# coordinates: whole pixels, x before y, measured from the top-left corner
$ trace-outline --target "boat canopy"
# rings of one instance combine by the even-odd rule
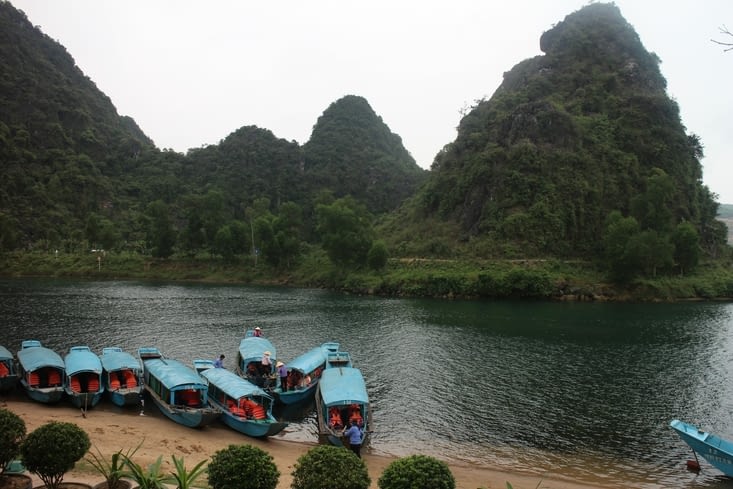
[[[8,349],[3,346],[0,345],[0,360],[4,360],[13,359],[13,357],[11,353]]]
[[[150,374],[161,382],[165,387],[171,391],[185,389],[206,389],[206,385],[195,371],[176,360],[158,358],[145,360],[144,367]]]
[[[65,356],[64,361],[67,375],[70,376],[80,372],[93,372],[100,375],[102,371],[102,365],[99,357],[86,346],[75,346],[70,349],[69,353]]]
[[[239,347],[239,353],[245,364],[254,361],[260,361],[265,351],[269,351],[271,360],[274,362],[277,357],[275,348],[269,340],[263,337],[258,337],[250,336],[241,340]]]
[[[201,375],[208,380],[208,382],[234,399],[238,399],[242,397],[261,396],[271,398],[265,391],[253,384],[230,371],[222,368],[212,368],[202,371]]]
[[[286,364],[287,368],[293,370],[297,370],[305,374],[312,372],[317,368],[323,366],[325,363],[327,358],[326,353],[326,349],[322,346],[313,349],[296,358],[290,362]]]
[[[138,359],[131,354],[118,347],[108,347],[103,349],[102,355],[100,358],[103,368],[108,372],[127,369],[134,370],[138,370],[141,368]]]
[[[57,353],[52,350],[42,346],[38,345],[30,347],[25,347],[17,353],[18,359],[24,370],[30,372],[43,367],[53,367],[61,369],[65,369],[65,365],[63,360]]]
[[[326,407],[335,406],[346,405],[354,403],[365,404],[369,402],[365,384],[361,371],[356,368],[344,367],[324,370],[319,384],[320,394]]]

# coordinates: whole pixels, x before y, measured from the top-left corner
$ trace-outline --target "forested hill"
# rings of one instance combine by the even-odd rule
[[[428,184],[398,221],[392,222],[393,245],[409,238],[428,243],[432,235],[432,249],[451,249],[452,242],[468,243],[468,249],[486,256],[599,256],[611,224],[628,224],[629,236],[621,244],[619,254],[627,244],[653,251],[648,253],[671,263],[670,243],[677,226],[692,224],[704,249],[713,253],[726,234],[722,224],[714,220],[718,208],[708,188],[702,184],[702,142],[682,125],[678,105],[669,97],[656,55],[645,50],[638,35],[614,4],[593,3],[571,14],[541,36],[539,44],[544,54],[522,61],[504,74],[503,82],[490,99],[481,101],[460,121],[457,137],[436,157]],[[445,227],[450,234],[458,231],[459,238],[414,226],[418,216],[431,222],[435,228]]]
[[[350,195],[374,214],[393,210],[423,182],[427,172],[419,168],[402,144],[362,97],[348,96],[332,104],[314,126],[313,143],[306,148],[275,136],[270,130],[251,126],[238,129],[215,145],[190,150],[187,154],[159,150],[130,117],[119,116],[110,99],[77,67],[71,55],[5,0],[0,0],[0,249],[45,249],[78,250],[97,248],[148,251],[165,242],[166,253],[178,251],[188,254],[213,251],[216,232],[240,228],[255,207],[261,216],[277,216],[282,203],[293,202],[304,219],[303,236],[312,236],[314,200]],[[155,239],[151,227],[159,226]]]

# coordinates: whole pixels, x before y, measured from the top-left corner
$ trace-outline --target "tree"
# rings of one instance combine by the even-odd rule
[[[371,483],[365,463],[351,451],[343,448],[329,445],[320,445],[311,449],[296,460],[292,474],[293,480],[291,489],[368,489]]]
[[[640,232],[640,227],[637,221],[632,217],[624,218],[619,211],[612,211],[607,218],[606,230],[602,239],[602,245],[606,268],[609,270],[613,279],[621,281],[627,280],[635,274],[637,270],[637,265],[629,255],[628,248],[629,243],[633,236]]]
[[[720,41],[713,39],[710,40],[717,44],[724,46],[724,51],[729,51],[733,50],[733,41]],[[720,28],[720,33],[733,38],[733,33],[731,33],[725,25]]]
[[[25,421],[12,411],[5,409],[0,409],[0,477],[7,466],[16,456],[19,453],[21,444],[26,434],[26,430]]]
[[[21,456],[24,464],[29,471],[38,475],[48,489],[58,489],[65,473],[72,469],[77,461],[81,459],[90,447],[90,441],[87,433],[75,424],[66,422],[50,422],[41,426],[29,434],[21,445]]]
[[[373,231],[371,225],[371,217],[364,205],[357,203],[352,197],[348,196],[335,201],[330,205],[318,205],[316,209],[317,221],[317,231],[321,239],[324,249],[333,263],[342,267],[358,266],[365,263],[368,252],[372,245],[373,237]]]
[[[383,270],[387,263],[390,256],[385,243],[381,239],[373,242],[372,246],[369,251],[367,257],[367,263],[370,268],[374,270]]]
[[[683,275],[685,271],[690,271],[698,264],[701,250],[699,235],[694,226],[689,222],[685,221],[677,225],[675,230],[672,235],[671,239],[674,246],[674,260],[680,268],[680,274]]]
[[[280,474],[271,455],[259,448],[249,445],[229,445],[227,448],[217,451],[213,456],[208,468],[208,481],[212,489],[276,489]]]
[[[390,463],[379,478],[378,485],[379,489],[455,489],[456,485],[454,477],[447,464],[433,457],[422,455],[414,455],[398,459]]]
[[[149,222],[147,233],[147,240],[152,250],[153,257],[167,258],[173,254],[173,250],[176,240],[176,234],[171,220],[168,206],[161,200],[156,200],[147,206],[146,212]]]

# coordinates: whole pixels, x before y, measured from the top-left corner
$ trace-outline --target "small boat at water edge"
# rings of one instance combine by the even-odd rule
[[[109,399],[116,405],[121,407],[129,405],[139,405],[143,391],[142,382],[142,369],[139,360],[119,347],[104,347],[100,358],[103,371],[102,375],[103,385]]]
[[[50,404],[59,402],[64,394],[65,366],[64,362],[60,355],[48,348],[42,346],[41,342],[37,340],[24,340],[21,345],[21,349],[17,353],[18,362],[20,367],[19,372],[21,385],[29,397],[38,402]]]
[[[143,366],[144,388],[164,415],[177,423],[190,427],[202,427],[211,423],[220,416],[220,411],[210,406],[208,399],[208,385],[193,369],[174,359],[165,358],[156,347],[143,347],[138,349],[138,355]]]
[[[277,400],[284,404],[293,404],[298,403],[313,397],[322,372],[326,368],[327,356],[329,349],[327,349],[335,343],[325,343],[320,346],[314,348],[286,364],[286,367],[288,371],[287,386],[283,386],[281,378],[278,387],[272,389],[272,393],[277,396]]]
[[[203,368],[204,364],[194,362],[201,376],[208,382],[209,396],[209,403],[222,412],[220,420],[233,429],[250,437],[262,438],[274,435],[280,432],[288,426],[288,422],[278,422],[272,414],[273,398],[262,389],[234,373],[223,368]]]
[[[17,385],[19,377],[18,370],[15,359],[11,352],[5,347],[0,345],[0,392],[9,392]]]
[[[64,387],[66,393],[75,407],[85,410],[98,404],[104,392],[104,387],[102,381],[102,365],[98,356],[87,346],[72,346],[64,359],[66,375]]]
[[[255,335],[255,330],[247,330],[244,337],[240,342],[237,358],[236,374],[267,391],[277,387],[278,379],[275,369],[277,354],[275,347],[266,337]],[[270,366],[262,365],[262,360],[266,352],[270,358]]]
[[[699,454],[713,466],[729,477],[733,477],[733,442],[701,430],[695,426],[678,420],[672,420],[670,424],[671,428],[675,430],[680,437],[692,449],[694,454]],[[696,461],[688,461],[688,467],[698,469],[700,464]]]
[[[360,370],[352,366],[350,355],[346,352],[338,351],[338,344],[332,344],[328,351],[328,360],[318,384],[315,399],[319,439],[319,443],[328,443],[338,446],[343,446],[342,431],[354,419],[362,432],[362,446],[367,443],[371,427],[371,411],[365,381]]]

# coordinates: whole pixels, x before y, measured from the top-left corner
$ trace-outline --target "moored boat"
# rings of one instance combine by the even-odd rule
[[[362,432],[362,446],[367,443],[371,427],[371,411],[365,381],[360,370],[351,366],[350,355],[346,352],[339,351],[336,344],[333,344],[328,353],[329,359],[318,383],[316,394],[316,409],[319,439],[319,443],[330,443],[337,446],[343,446],[342,430],[350,424],[351,420],[355,420]]]
[[[103,370],[102,377],[104,387],[109,399],[117,406],[136,405],[140,404],[143,389],[141,380],[142,370],[139,360],[119,347],[104,347],[100,358]]]
[[[19,377],[18,370],[15,359],[11,352],[3,346],[0,346],[0,392],[9,392],[15,387],[18,382]]]
[[[265,337],[256,335],[254,330],[248,330],[240,343],[237,356],[237,360],[236,373],[240,376],[267,391],[273,388],[277,387],[277,376],[275,370],[275,366],[277,358],[277,353],[273,344]],[[265,355],[269,357],[270,361],[270,365],[264,365],[262,361]]]
[[[85,410],[95,406],[101,399],[104,389],[102,381],[102,365],[98,356],[87,346],[72,346],[64,359],[66,377],[64,383],[64,389],[72,404],[76,407]]]
[[[713,466],[729,477],[733,477],[733,442],[704,431],[695,426],[679,420],[672,420],[670,424],[671,428],[675,430],[680,437],[692,449],[695,454],[699,454]],[[692,464],[688,460],[688,467],[699,469],[699,463],[696,459]]]
[[[17,352],[20,380],[21,385],[30,398],[39,402],[51,404],[60,401],[64,394],[65,365],[63,360],[59,354],[49,348],[43,347],[39,340],[24,340],[21,345],[21,349]]]
[[[248,436],[262,438],[274,435],[286,428],[289,423],[277,421],[272,413],[273,398],[262,389],[234,373],[223,368],[202,368],[199,373],[208,382],[209,394],[209,403],[222,412],[220,420],[233,429]],[[195,363],[197,370],[205,365]]]
[[[272,392],[282,404],[294,404],[310,398],[314,395],[321,374],[326,367],[328,347],[334,343],[324,343],[323,345],[314,348],[284,365],[288,370],[287,385],[282,385],[282,377],[277,387],[272,390]]]
[[[208,385],[193,369],[176,360],[164,357],[156,347],[143,347],[138,349],[138,354],[143,366],[144,388],[164,415],[177,423],[190,427],[201,427],[211,423],[219,417],[221,411],[210,406],[208,400]]]

